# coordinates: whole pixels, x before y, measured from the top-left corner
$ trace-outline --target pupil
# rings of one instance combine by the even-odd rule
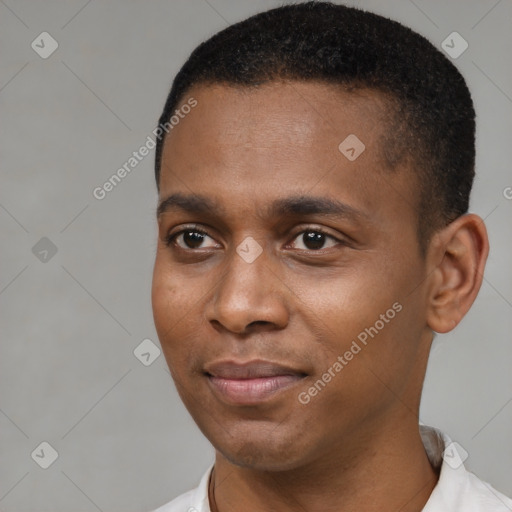
[[[310,249],[321,249],[325,241],[325,236],[323,233],[313,232],[307,232],[303,234],[303,240],[306,246]]]
[[[200,246],[204,238],[204,235],[200,233],[191,231],[192,232],[185,232],[183,235],[184,240],[186,244],[187,245],[192,248],[196,248]]]

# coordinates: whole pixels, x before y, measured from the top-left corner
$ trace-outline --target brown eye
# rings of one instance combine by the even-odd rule
[[[182,239],[185,245],[189,248],[199,248],[205,239],[205,235],[196,231],[187,231],[182,233]]]
[[[308,230],[300,233],[296,238],[295,244],[299,244],[294,247],[302,250],[319,250],[335,246],[338,241],[332,236],[327,234],[322,231],[318,230]],[[329,242],[330,244],[327,246],[324,245]]]
[[[194,229],[185,229],[166,238],[166,244],[170,245],[174,243],[183,249],[198,249],[203,248],[216,247],[217,245],[213,239],[206,233],[200,230]]]

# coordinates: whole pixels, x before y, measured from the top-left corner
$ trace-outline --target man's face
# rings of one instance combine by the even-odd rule
[[[274,470],[294,468],[349,447],[355,447],[393,424],[418,421],[416,415],[431,336],[425,322],[425,290],[426,264],[419,251],[416,206],[419,194],[412,169],[388,169],[382,154],[387,129],[385,101],[376,91],[342,92],[325,83],[273,83],[254,88],[199,86],[190,91],[198,105],[172,129],[165,143],[160,184],[160,202],[178,193],[162,207],[152,295],[155,322],[162,347],[180,396],[199,427],[219,452],[235,464]],[[338,145],[353,133],[366,147],[356,146],[352,137],[341,150]],[[205,199],[187,202],[193,194]]]

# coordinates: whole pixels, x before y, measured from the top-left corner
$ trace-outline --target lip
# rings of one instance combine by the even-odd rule
[[[263,360],[254,360],[241,363],[233,361],[222,361],[210,364],[205,366],[205,374],[214,393],[223,401],[233,405],[254,405],[274,398],[277,394],[290,388],[305,377],[305,373],[289,366]]]

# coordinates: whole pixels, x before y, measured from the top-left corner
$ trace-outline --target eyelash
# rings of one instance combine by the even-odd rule
[[[184,233],[188,232],[192,232],[208,236],[213,239],[207,232],[195,226],[188,226],[175,233],[169,234],[165,237],[164,241],[166,246],[169,247],[174,244],[177,237]],[[313,227],[308,227],[295,234],[292,240],[296,240],[298,236],[308,232],[320,233],[331,239],[335,241],[340,245],[345,245],[344,242],[326,231],[320,228],[311,226]],[[194,251],[198,249],[189,248],[185,249],[178,246],[179,249],[186,251]],[[323,249],[315,250],[308,250],[314,252],[319,252]]]

